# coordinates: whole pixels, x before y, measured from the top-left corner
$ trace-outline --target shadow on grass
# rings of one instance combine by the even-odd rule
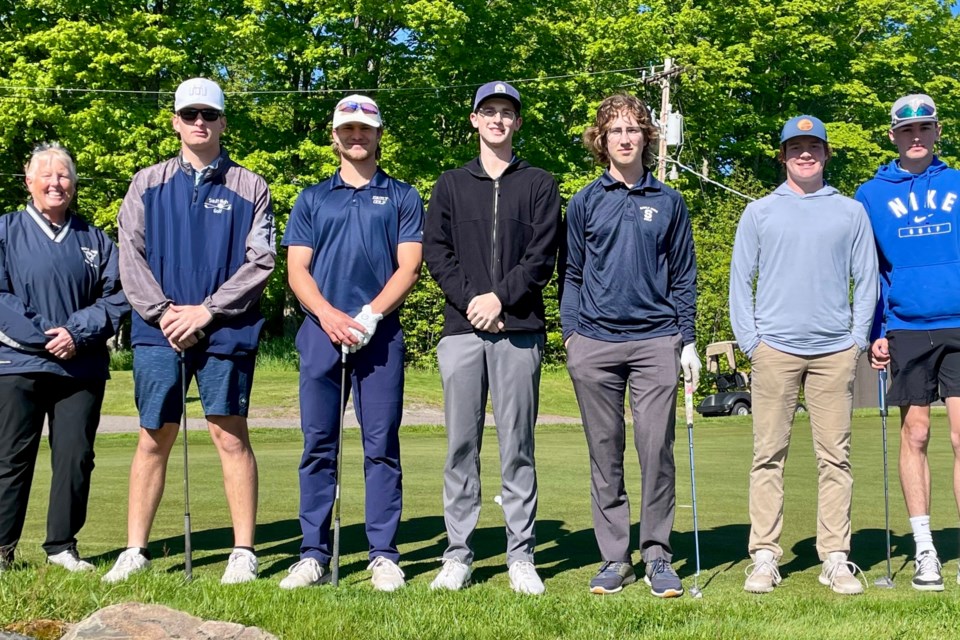
[[[877,568],[884,573],[886,569],[886,531],[882,529],[860,529],[852,534],[850,559],[863,568]],[[912,578],[910,562],[912,561],[915,548],[911,534],[895,535],[891,535],[892,578],[896,579],[898,575],[906,571],[906,578]],[[811,536],[797,542],[790,550],[796,555],[792,560],[781,567],[782,573],[799,572],[821,565],[816,549],[816,538]],[[956,558],[960,549],[960,528],[945,528],[932,533],[940,559],[951,559]]]

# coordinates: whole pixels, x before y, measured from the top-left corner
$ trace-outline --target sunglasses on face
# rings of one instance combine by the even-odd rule
[[[185,108],[176,113],[183,121],[192,123],[196,121],[199,114],[205,122],[215,122],[222,116],[221,112],[215,109],[207,109]]]
[[[921,103],[915,107],[912,105],[907,105],[896,111],[894,115],[898,120],[917,117],[936,116],[936,110],[934,106],[925,103]]]
[[[377,106],[373,104],[364,102],[345,101],[337,105],[337,110],[346,113],[353,113],[360,109],[364,114],[374,115],[380,114]]]

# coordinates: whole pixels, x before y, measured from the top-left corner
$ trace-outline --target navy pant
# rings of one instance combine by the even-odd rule
[[[76,535],[85,523],[91,476],[94,466],[94,444],[106,380],[85,380],[47,373],[30,373],[0,376],[0,554],[10,558],[22,533],[45,416],[49,421],[52,474],[48,511],[46,540],[43,547],[49,556],[76,546]]]
[[[347,358],[347,386],[352,389],[356,414],[361,425],[366,496],[365,525],[371,559],[381,555],[397,563],[399,556],[396,541],[402,506],[402,473],[400,461],[399,430],[402,412],[404,345],[397,312],[381,320],[369,344]],[[341,351],[312,319],[307,318],[299,330],[296,342],[300,357],[300,404],[304,449],[299,469],[300,489],[300,522],[303,535],[301,558],[313,558],[322,564],[328,564],[331,557],[331,537],[330,532],[335,491],[341,385]]]

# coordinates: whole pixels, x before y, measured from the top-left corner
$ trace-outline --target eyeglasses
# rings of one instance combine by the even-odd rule
[[[608,136],[614,138],[621,138],[625,136],[631,139],[636,139],[640,137],[643,132],[641,128],[635,127],[629,127],[625,129],[616,128],[609,130],[607,133]]]
[[[378,107],[374,104],[367,102],[344,101],[337,105],[337,110],[346,113],[353,113],[359,110],[368,115],[376,115],[380,113]]]
[[[902,107],[894,113],[895,120],[901,120],[911,118],[936,116],[936,108],[932,105],[924,103],[920,103],[915,106],[911,104],[906,105]]]
[[[491,107],[485,107],[477,110],[477,113],[483,117],[489,119],[494,119],[499,112],[502,120],[507,121],[514,121],[519,116],[515,110],[505,109],[499,111]]]
[[[177,112],[177,114],[183,121],[192,123],[196,121],[199,114],[205,122],[215,122],[222,116],[221,112],[215,109],[207,109],[185,108]]]

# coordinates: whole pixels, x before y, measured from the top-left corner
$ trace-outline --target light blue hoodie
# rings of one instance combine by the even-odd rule
[[[927,330],[960,327],[960,230],[958,226],[960,173],[935,157],[929,167],[919,175],[902,170],[896,160],[880,167],[874,178],[862,185],[855,196],[867,209],[874,231],[879,255],[881,294],[871,338],[875,339],[892,330]]]
[[[877,299],[877,259],[874,241],[867,215],[862,205],[827,185],[812,194],[798,194],[784,182],[773,193],[748,205],[738,225],[731,264],[729,302],[732,328],[740,348],[750,357],[761,341],[780,351],[805,356],[833,353],[855,345],[865,349]],[[853,284],[853,303],[850,302],[851,279]]]

